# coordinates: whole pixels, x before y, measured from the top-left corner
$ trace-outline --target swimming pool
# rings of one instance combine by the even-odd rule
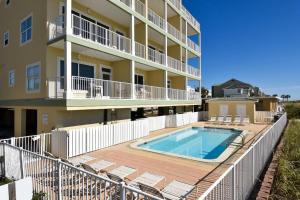
[[[170,134],[147,141],[143,141],[136,145],[137,148],[149,151],[166,154],[189,158],[209,160],[213,160],[218,158],[229,146],[229,144],[233,142],[243,131],[232,129],[222,129],[216,128],[198,127],[194,127],[175,132]]]

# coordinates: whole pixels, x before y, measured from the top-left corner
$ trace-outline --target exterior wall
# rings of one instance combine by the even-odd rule
[[[173,76],[168,78],[171,82],[171,88],[176,89],[186,90],[185,89],[185,84],[186,86],[185,77],[177,76]]]
[[[220,106],[223,105],[228,105],[228,115],[235,117],[236,115],[236,109],[237,105],[246,105],[246,116],[248,116],[250,120],[251,123],[254,123],[255,115],[255,102],[253,101],[209,101],[208,105],[209,109],[208,108],[209,113],[209,117],[218,116],[220,115]]]
[[[26,0],[28,1],[12,1],[8,7],[5,6],[5,1],[0,1],[0,33],[1,37],[0,54],[0,91],[6,91],[4,92],[0,92],[0,100],[9,99],[20,99],[39,98],[45,95],[45,85],[46,81],[45,70],[45,60],[47,40],[46,27],[46,2],[44,1]],[[32,64],[40,61],[41,71],[40,91],[32,93],[26,92],[26,65]],[[32,14],[32,40],[24,45],[21,45],[20,38],[20,24],[23,19]],[[15,70],[15,84],[13,87],[9,87],[8,82],[8,74],[10,70]],[[9,45],[3,49],[3,33],[9,30]]]
[[[181,60],[180,49],[181,48],[180,45],[172,45],[174,46],[169,46],[168,49],[168,56],[172,57],[178,60]]]
[[[13,109],[15,113],[15,122],[14,126],[15,132],[15,136],[26,136],[26,120],[25,109],[32,109],[37,110],[37,133],[49,132],[56,128],[66,127],[70,126],[81,125],[97,123],[104,123],[104,110],[92,110],[70,111],[66,111],[61,108],[39,107],[15,107]],[[130,120],[131,116],[131,109],[117,109],[113,111],[108,109],[108,116],[107,120],[110,121],[123,120],[127,119]],[[48,120],[43,122],[43,118]]]
[[[130,82],[130,61],[128,60],[117,61],[113,62],[109,62],[93,57],[91,57],[80,54],[73,52],[72,55],[72,60],[76,61],[81,62],[87,63],[95,66],[95,78],[102,78],[101,69],[102,66],[107,67],[112,69],[112,79],[116,81],[125,82]],[[59,70],[58,66],[59,62],[60,59],[64,59],[64,51],[65,50],[52,47],[48,47],[47,54],[47,78],[51,78],[59,76]]]
[[[179,30],[180,30],[180,17],[181,16],[178,15],[168,18],[168,23],[169,23],[173,26]]]

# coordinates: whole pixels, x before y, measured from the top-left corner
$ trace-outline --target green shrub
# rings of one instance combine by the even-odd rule
[[[294,103],[292,104],[287,104],[285,107],[286,112],[287,112],[289,120],[290,119],[300,119],[300,105],[298,104],[294,104]]]

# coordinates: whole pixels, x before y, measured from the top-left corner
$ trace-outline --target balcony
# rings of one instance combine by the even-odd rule
[[[115,81],[84,77],[72,76],[71,81],[72,94],[72,98],[77,99],[97,99],[101,100],[128,99],[133,99],[131,90],[135,87],[135,99],[144,100],[166,100],[166,88],[153,86],[141,85],[135,84],[133,88],[131,83],[121,82]],[[64,99],[64,77],[58,77],[56,78],[50,78],[47,80],[48,90],[48,97],[51,99]],[[168,88],[168,98],[172,100],[200,100],[200,93],[195,92]]]
[[[135,42],[135,55],[142,58],[146,58],[146,50],[145,45],[141,44],[142,43]]]
[[[148,20],[152,22],[152,23],[156,25],[162,29],[165,30],[165,19],[164,19],[157,14],[152,10],[149,7],[148,12]]]
[[[73,30],[72,34],[77,37],[94,42],[100,45],[108,47],[112,49],[131,54],[131,39],[116,33],[97,24],[84,19],[76,15],[72,15],[72,30]],[[60,16],[55,20],[55,24],[51,23],[49,26],[49,40],[54,39],[65,33],[64,32],[63,16]]]
[[[168,67],[174,69],[178,71],[185,72],[185,68],[184,70],[182,63],[178,60],[174,58],[168,56]]]
[[[187,39],[187,43],[188,47],[192,49],[197,52],[200,52],[200,46],[198,45],[190,39],[188,37]]]
[[[192,74],[191,75],[199,77],[201,74],[199,69],[189,65],[187,65],[187,69],[186,69],[188,74]]]
[[[181,39],[181,35],[180,31],[173,26],[169,23],[168,24],[168,33],[170,34],[180,41]]]
[[[135,3],[135,11],[145,17],[146,15],[146,9],[145,4],[138,0],[136,0]]]
[[[148,47],[148,60],[152,61],[153,62],[158,63],[162,65],[165,65],[166,64],[165,55],[165,54],[158,51],[151,49],[153,48]]]
[[[192,15],[182,4],[181,7],[181,11],[184,16],[186,16],[187,20],[195,27],[197,31],[200,31],[200,24]]]

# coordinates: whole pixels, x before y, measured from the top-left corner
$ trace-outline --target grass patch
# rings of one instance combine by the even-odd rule
[[[279,160],[279,166],[273,187],[271,195],[271,199],[276,200],[300,199],[300,122],[293,120],[291,120],[283,138],[284,145],[282,154]]]
[[[3,185],[5,185],[12,182],[14,181],[5,177],[0,177],[0,186]]]

